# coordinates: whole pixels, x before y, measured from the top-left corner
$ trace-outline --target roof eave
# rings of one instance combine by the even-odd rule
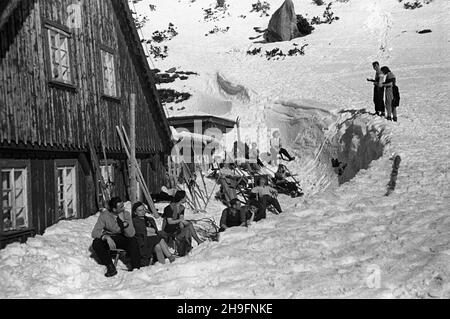
[[[124,38],[131,43],[129,43],[131,52],[136,54],[141,65],[141,68],[136,68],[136,72],[142,72],[146,83],[143,83],[144,86],[149,85],[155,101],[159,119],[154,119],[157,125],[160,123],[168,141],[167,149],[172,148],[172,133],[158,94],[154,78],[149,65],[138,34],[131,11],[127,2],[127,0],[112,0],[112,3],[118,17],[122,16],[125,17],[128,29],[123,31],[127,36]],[[120,24],[122,28],[124,25]]]

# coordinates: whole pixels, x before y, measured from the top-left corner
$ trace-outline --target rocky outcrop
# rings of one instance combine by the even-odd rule
[[[297,18],[295,12],[294,5],[292,0],[286,0],[280,8],[274,13],[269,22],[269,25],[264,35],[264,37],[267,42],[271,42],[288,41],[301,35],[297,27]]]

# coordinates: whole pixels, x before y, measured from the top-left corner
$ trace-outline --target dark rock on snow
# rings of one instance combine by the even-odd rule
[[[423,30],[417,31],[417,33],[422,34],[426,33],[430,33],[433,32],[429,29],[425,29]]]
[[[288,41],[294,38],[300,37],[301,35],[297,27],[297,18],[295,12],[294,5],[292,0],[286,0],[280,8],[274,13],[269,22],[269,25],[264,35],[264,37],[267,42],[271,42]]]

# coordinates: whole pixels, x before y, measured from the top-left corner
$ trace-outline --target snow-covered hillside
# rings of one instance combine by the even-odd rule
[[[268,219],[246,228],[234,228],[223,233],[219,242],[207,242],[195,248],[189,257],[179,259],[173,264],[154,266],[130,273],[119,270],[119,275],[111,279],[104,278],[104,268],[89,258],[90,232],[97,218],[59,223],[26,244],[12,244],[0,252],[0,298],[19,297],[110,298],[302,298],[450,298],[450,292],[450,31],[450,3],[446,0],[435,0],[419,9],[407,10],[396,0],[351,0],[347,2],[333,2],[332,10],[340,19],[330,24],[318,25],[311,35],[281,43],[258,43],[254,27],[266,28],[270,18],[250,11],[255,0],[226,0],[229,7],[224,17],[216,21],[204,22],[204,9],[214,7],[215,0],[143,0],[129,6],[150,19],[142,30],[144,39],[173,23],[179,34],[161,45],[168,45],[168,58],[148,61],[163,72],[174,67],[199,74],[162,86],[193,94],[193,98],[181,104],[167,104],[168,115],[207,113],[231,118],[242,117],[243,139],[259,142],[262,151],[267,151],[268,134],[275,128],[279,129],[298,158],[288,167],[298,174],[306,193],[302,199],[279,198],[285,212],[278,216],[269,214]],[[370,63],[375,60],[390,67],[396,75],[402,98],[398,124],[374,117],[363,110],[373,112],[372,87],[365,79],[374,75]],[[375,159],[348,182],[340,186],[329,164],[339,145],[347,148],[346,158],[359,168]],[[305,55],[270,61],[262,56],[246,55],[248,50],[262,47],[262,53],[279,46],[286,53],[295,44],[305,46]],[[391,171],[393,153],[402,157],[395,191],[388,197],[384,196]],[[319,7],[309,0],[294,0],[296,12],[311,17],[322,14],[324,6]],[[229,95],[223,82],[242,86],[247,94]],[[209,208],[206,216],[219,217],[223,206],[215,201]],[[270,0],[270,15],[282,4],[282,0]],[[229,31],[208,34],[216,26]],[[421,29],[431,29],[432,33],[418,34]],[[156,11],[150,11],[149,4],[156,5]],[[355,132],[348,138],[343,137],[348,131]],[[191,214],[190,218],[205,217]]]

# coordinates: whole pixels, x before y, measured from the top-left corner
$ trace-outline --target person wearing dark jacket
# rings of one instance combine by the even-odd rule
[[[177,191],[172,202],[167,206],[165,207],[163,215],[164,220],[163,227],[163,231],[169,235],[175,237],[179,240],[186,239],[190,246],[192,242],[192,238],[194,238],[198,245],[199,245],[205,241],[199,238],[192,223],[184,219],[184,214],[185,208],[183,205],[186,200],[186,191]]]
[[[110,250],[120,248],[126,251],[131,260],[131,270],[140,268],[140,258],[139,249],[135,235],[135,231],[132,220],[131,213],[125,211],[123,201],[118,197],[114,197],[108,202],[109,209],[103,209],[96,223],[92,232],[93,241],[92,248],[100,260],[102,264],[107,267],[106,277],[111,277],[117,274],[117,270],[112,261]]]
[[[376,71],[374,79],[367,79],[367,81],[372,82],[373,82],[374,86],[373,100],[375,107],[375,113],[376,115],[384,117],[385,115],[384,93],[383,78],[384,77],[383,73],[380,69],[380,67],[379,62],[376,61],[372,63],[373,69]]]
[[[155,253],[158,260],[161,264],[165,264],[165,259],[168,258],[171,263],[175,261],[175,256],[172,255],[163,237],[158,232],[158,228],[155,221],[152,217],[146,216],[147,210],[142,202],[137,202],[132,206],[133,223],[136,233],[136,238],[139,246],[141,258],[141,266],[149,266],[151,258]]]
[[[223,210],[222,215],[220,221],[220,232],[222,232],[229,228],[241,226],[245,227],[252,223],[257,209],[256,205],[250,205],[250,207],[241,207],[241,203],[236,197],[230,201],[230,207]]]

